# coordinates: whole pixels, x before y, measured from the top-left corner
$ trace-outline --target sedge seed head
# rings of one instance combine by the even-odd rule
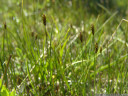
[[[33,32],[32,31],[31,36],[34,37],[35,33]]]
[[[38,36],[39,35],[35,34],[35,40],[37,40]]]
[[[53,3],[55,3],[55,0],[52,0]]]
[[[94,33],[95,29],[94,31],[94,25],[92,23],[91,28],[92,33],[94,36],[95,31]]]
[[[71,24],[70,23],[70,28],[73,29],[73,25]]]
[[[46,17],[44,13],[42,17],[44,26],[46,26]]]
[[[102,47],[100,47],[100,53],[102,53]]]
[[[83,36],[81,31],[79,37],[81,42],[83,42]]]
[[[96,43],[95,46],[95,53],[99,52],[98,51],[98,43]]]
[[[7,26],[5,21],[4,24],[4,29],[7,29]]]

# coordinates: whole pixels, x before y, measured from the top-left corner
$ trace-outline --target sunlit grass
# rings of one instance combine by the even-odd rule
[[[5,93],[13,96],[15,93],[20,96],[25,95],[45,96],[49,95],[58,96],[64,95],[71,96],[77,95],[82,96],[98,94],[124,94],[128,93],[127,88],[128,90],[127,84],[128,76],[127,72],[128,56],[128,32],[128,20],[122,18],[122,15],[119,15],[120,11],[112,9],[108,9],[107,6],[102,5],[98,5],[95,10],[98,10],[96,13],[87,8],[82,0],[76,2],[75,0],[71,1],[48,0],[44,1],[38,0],[33,0],[9,1],[5,2],[2,0],[0,3],[8,6],[4,7],[2,6],[0,10],[0,42],[0,74],[1,78],[0,83],[0,88],[1,92],[0,95]],[[77,8],[78,5],[81,8]],[[100,13],[99,10],[103,10]]]

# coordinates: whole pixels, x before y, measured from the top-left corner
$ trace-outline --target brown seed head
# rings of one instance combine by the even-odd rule
[[[55,3],[55,0],[52,0],[53,3]]]
[[[102,47],[100,47],[100,53],[102,53]]]
[[[33,32],[32,31],[31,36],[34,37],[35,33]]]
[[[7,29],[7,26],[5,21],[4,24],[4,29]]]
[[[93,36],[94,34],[95,29],[94,31],[94,25],[92,23],[91,28]]]
[[[95,53],[99,52],[98,51],[98,43],[96,43],[95,46]]]
[[[35,34],[35,40],[37,40],[38,36],[39,35]]]
[[[71,30],[73,27],[73,25],[71,23],[70,26]]]
[[[81,31],[79,37],[81,42],[83,42],[83,36]]]
[[[43,23],[46,27],[46,16],[44,15],[42,16],[43,22]]]

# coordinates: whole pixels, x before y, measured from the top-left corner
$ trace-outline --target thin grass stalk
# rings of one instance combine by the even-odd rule
[[[6,68],[3,75],[2,82],[3,83],[4,78],[6,82],[6,84],[7,88],[8,87],[8,83],[7,76],[7,72],[9,65],[12,55],[10,55],[8,60]]]
[[[103,48],[102,50],[102,46],[100,46],[100,53],[101,55],[100,60],[100,64],[102,64],[104,63],[104,58],[102,52]],[[102,85],[101,81],[102,83],[101,75],[102,75],[99,71],[99,89],[98,89],[100,93],[101,89],[100,91]],[[102,66],[103,65],[101,65],[101,66]]]
[[[52,54],[52,34],[53,28],[52,26],[52,31],[50,33],[50,52],[49,56],[50,68],[50,77],[51,81],[50,79],[50,84],[53,88],[52,89],[53,94],[54,92],[54,83],[53,85],[54,81],[54,78],[52,78],[53,76],[52,77],[53,71],[52,73],[53,68],[52,61],[51,62]]]
[[[126,46],[126,54],[128,54],[128,47]],[[126,44],[125,45],[127,45],[128,39],[127,37],[125,38],[126,39]],[[127,68],[127,72],[126,74],[125,77],[127,77],[127,73],[128,73],[128,68],[126,67]],[[126,62],[128,62],[128,55],[127,56]],[[128,33],[126,32],[126,36],[128,36]],[[128,30],[128,25],[127,25],[127,30]],[[128,64],[128,63],[125,63]],[[127,66],[127,65],[126,66]]]
[[[127,23],[126,28],[127,29],[124,33],[125,43],[126,54],[128,54],[128,46],[127,48],[128,36],[127,38],[128,34],[127,32],[128,30],[128,25]],[[124,75],[125,79],[124,77],[124,84],[128,84],[127,83],[128,69],[127,65],[128,63],[128,55],[127,55],[125,63],[127,64],[124,64],[126,69],[126,73]],[[125,90],[126,91],[123,90],[124,88],[121,90],[125,92],[127,91]],[[124,86],[126,88],[127,86],[128,85]]]
[[[7,26],[5,21],[4,26],[4,42],[6,38],[8,52],[10,55],[10,50],[9,45],[7,32]],[[6,73],[6,77],[5,78],[7,88],[8,86],[8,82],[7,75],[7,71]],[[8,68],[8,65],[5,67]],[[5,56],[4,54],[4,58],[5,60]],[[7,69],[3,70],[6,71],[6,70]],[[5,50],[4,49],[4,51],[5,51]],[[11,57],[10,56],[10,58],[11,58]]]
[[[43,17],[43,22],[45,29],[46,42],[47,54],[48,57],[48,37],[46,25],[46,16],[44,14],[43,16],[42,19]]]
[[[34,19],[34,26],[35,28],[36,19],[36,15],[35,12],[36,14],[36,10],[35,3],[36,3],[35,0],[33,0],[33,7]]]
[[[8,53],[11,54],[11,50],[9,49],[11,49],[9,45],[10,45],[9,34],[7,34],[7,29],[6,32],[6,38],[8,50]]]
[[[115,68],[118,69],[119,67],[119,63],[118,65],[119,60],[118,62],[120,56],[119,55],[118,56],[119,52],[119,51],[120,50],[116,49],[115,53],[117,53],[118,53],[118,54],[116,54],[115,58],[114,59],[116,60],[116,64]],[[118,73],[117,74],[116,86],[114,92],[115,94],[118,87],[118,79],[119,81],[121,70],[119,70],[120,72]],[[118,44],[116,42],[115,44],[116,48],[117,48]],[[118,37],[116,32],[115,35],[116,39]],[[110,55],[109,58],[110,60]],[[112,39],[113,39],[113,38],[112,37]],[[120,67],[120,69],[121,69],[121,68]],[[108,80],[108,82],[109,82],[109,81]],[[110,90],[110,89],[109,88],[109,90]],[[117,52],[117,51],[118,51],[118,52]]]
[[[70,61],[72,65],[72,57],[73,59],[72,54],[72,44],[74,43],[72,43],[68,46],[70,46]],[[70,29],[71,27],[71,33],[73,30],[72,25],[71,23]]]
[[[83,69],[83,35],[81,31],[80,34],[80,42],[82,55],[82,71]]]
[[[1,65],[2,65],[2,69],[4,73],[4,66],[3,65],[5,61],[5,38],[7,26],[5,21],[4,26],[3,39],[2,52],[2,58],[3,56],[2,61],[3,61]]]
[[[95,52],[94,53],[94,95],[96,92],[95,88],[96,86],[96,63],[95,58],[96,60],[95,56]],[[93,43],[95,46],[95,36],[93,36]],[[94,46],[94,51],[95,51],[95,47]]]
[[[95,53],[95,34],[94,25],[92,24],[91,28],[93,37],[93,41],[92,42],[93,46],[93,50],[94,56],[93,55],[94,59],[94,95],[96,92],[95,88],[96,86],[96,68],[95,55],[96,51]]]
[[[108,67],[108,85],[107,92],[109,95],[110,91],[110,81],[109,83],[110,79],[110,56],[108,48],[108,42],[107,45],[107,55]]]
[[[48,35],[47,30],[47,26],[46,22],[47,24],[46,19],[46,15],[44,13],[42,17],[43,21],[43,24],[45,28],[45,32],[46,42],[46,50],[47,54],[46,52],[47,56],[46,59],[46,63],[49,63],[51,69],[51,67],[50,63],[51,63],[49,60],[49,56],[48,43]],[[50,70],[50,85],[52,81],[51,78],[52,80],[51,72]],[[45,47],[44,46],[44,48],[45,48]],[[46,81],[47,83],[47,80]]]
[[[83,63],[83,35],[81,31],[79,36],[80,38],[80,43],[82,55],[82,63],[81,61],[82,65],[81,63],[82,72],[84,72]],[[79,82],[81,82],[82,76],[81,76],[79,80]],[[84,90],[83,88],[82,93],[84,96]]]
[[[122,93],[123,85],[123,73],[124,69],[123,71],[124,67],[124,64],[121,64],[121,70],[120,74],[121,82],[119,85],[120,90],[119,88],[119,94],[124,94]]]

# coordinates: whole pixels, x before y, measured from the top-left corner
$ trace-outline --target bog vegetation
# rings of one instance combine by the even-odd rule
[[[87,96],[93,96],[97,94],[128,94],[128,11],[127,0],[0,0],[0,78],[0,96]]]

